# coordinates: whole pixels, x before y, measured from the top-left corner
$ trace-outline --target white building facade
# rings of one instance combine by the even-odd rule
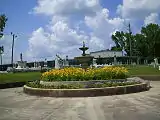
[[[121,51],[116,51],[104,50],[100,50],[102,51],[90,52],[90,56],[93,56],[95,58],[100,58],[98,57],[104,58],[117,56],[115,57],[122,57],[123,56],[123,52]]]

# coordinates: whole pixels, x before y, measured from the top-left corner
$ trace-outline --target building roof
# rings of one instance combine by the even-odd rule
[[[108,50],[103,50],[92,52],[89,53],[93,53],[104,52],[121,52],[123,51],[118,51],[110,50],[106,49]]]

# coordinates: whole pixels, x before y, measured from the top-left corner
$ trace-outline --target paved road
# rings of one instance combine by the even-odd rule
[[[151,82],[152,87],[150,91],[138,93],[131,94],[100,97],[82,98],[56,98],[44,97],[46,98],[41,97],[31,96],[27,95],[22,92],[22,88],[18,88],[4,89],[0,90],[0,120],[160,120],[160,82]]]

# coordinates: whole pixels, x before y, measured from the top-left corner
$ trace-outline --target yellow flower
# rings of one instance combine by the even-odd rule
[[[102,79],[109,79],[107,78],[111,79],[112,77],[117,75],[120,76],[122,75],[123,77],[127,72],[128,74],[128,70],[126,68],[122,67],[107,66],[109,67],[99,68],[92,68],[94,69],[88,68],[86,72],[84,69],[80,68],[76,68],[70,67],[72,68],[57,69],[53,69],[49,71],[42,74],[42,78],[50,79],[54,80],[58,78],[61,79],[62,77],[65,78],[66,76],[66,78],[70,77],[68,78],[79,77],[77,78],[82,79],[82,77],[88,77],[93,78],[93,77],[98,75]],[[111,77],[111,78],[109,77],[110,75]]]

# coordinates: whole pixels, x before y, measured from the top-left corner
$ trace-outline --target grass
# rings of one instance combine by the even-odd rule
[[[160,69],[159,71],[157,67],[157,69],[152,67],[153,66],[148,66],[141,65],[137,66],[127,66],[128,70],[130,75],[160,75]]]
[[[11,74],[13,73],[4,74],[0,74],[0,84],[3,83],[18,82],[26,82],[32,80],[36,80],[40,79],[41,73],[39,72],[29,72],[27,73],[17,73]],[[128,68],[130,76],[131,75],[160,75],[160,71],[159,70],[154,68],[150,66],[144,66],[140,65],[138,66],[125,66]]]
[[[41,74],[40,72],[30,72],[26,73],[13,73],[15,74],[11,73],[5,74],[7,73],[0,74],[0,83],[4,83],[17,82],[25,82],[33,80],[36,80],[40,78]]]

